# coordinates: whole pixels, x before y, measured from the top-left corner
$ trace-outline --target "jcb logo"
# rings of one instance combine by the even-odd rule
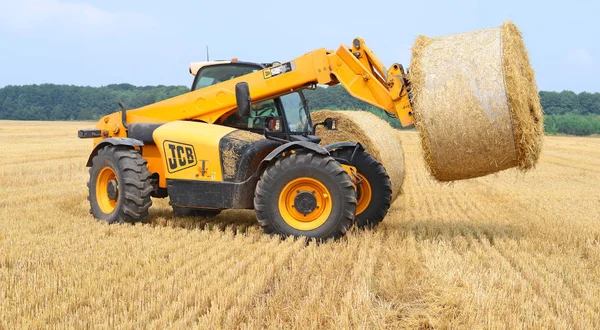
[[[167,166],[169,173],[173,173],[197,165],[197,160],[194,148],[192,145],[186,144],[170,141],[164,141],[163,144],[166,160]]]

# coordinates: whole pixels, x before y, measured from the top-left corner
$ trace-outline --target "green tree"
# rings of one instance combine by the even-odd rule
[[[559,132],[572,135],[576,135],[580,136],[589,135],[595,133],[597,126],[592,118],[588,116],[566,115],[557,118],[557,127]]]
[[[578,94],[577,99],[581,109],[580,113],[585,114],[600,114],[600,99],[597,94],[594,94],[586,92],[581,92],[583,93]]]
[[[546,133],[549,134],[557,134],[558,132],[558,127],[556,123],[556,120],[554,115],[549,115],[551,116],[546,116],[544,122],[544,128]]]

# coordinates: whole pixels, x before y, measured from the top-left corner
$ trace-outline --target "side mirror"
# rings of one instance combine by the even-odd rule
[[[324,127],[328,130],[337,130],[337,119],[331,118],[326,118],[324,122]]]
[[[280,132],[282,131],[282,127],[281,118],[277,117],[269,117],[265,119],[265,127],[271,132]]]
[[[337,119],[331,118],[326,118],[323,122],[319,122],[314,124],[313,127],[313,133],[317,132],[316,131],[316,127],[321,126],[322,126],[327,130],[337,130]]]
[[[238,109],[238,114],[242,117],[250,117],[252,104],[251,101],[250,93],[248,84],[245,82],[241,82],[236,84],[235,90],[237,107]]]

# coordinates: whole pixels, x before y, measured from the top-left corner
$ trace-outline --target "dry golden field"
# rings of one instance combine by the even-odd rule
[[[173,217],[167,200],[155,200],[148,225],[108,225],[93,220],[88,213],[86,160],[92,141],[76,139],[76,129],[94,126],[90,123],[0,122],[0,328],[85,328],[174,329],[191,328],[552,328],[600,329],[600,138],[547,137],[538,169],[526,174],[511,170],[484,178],[444,185],[433,182],[425,171],[415,132],[400,132],[405,148],[407,174],[403,192],[378,230],[366,232],[354,231],[339,241],[318,245],[264,236],[249,211],[229,211],[212,220]]]

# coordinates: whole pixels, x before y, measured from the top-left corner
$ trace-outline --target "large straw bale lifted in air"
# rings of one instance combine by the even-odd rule
[[[514,167],[524,170],[534,167],[541,151],[543,132],[543,112],[540,104],[537,86],[521,34],[513,23],[507,22],[501,27],[435,38],[419,37],[413,47],[413,55],[410,68],[415,119],[421,138],[425,159],[433,176],[440,181],[450,181],[477,177]]]

